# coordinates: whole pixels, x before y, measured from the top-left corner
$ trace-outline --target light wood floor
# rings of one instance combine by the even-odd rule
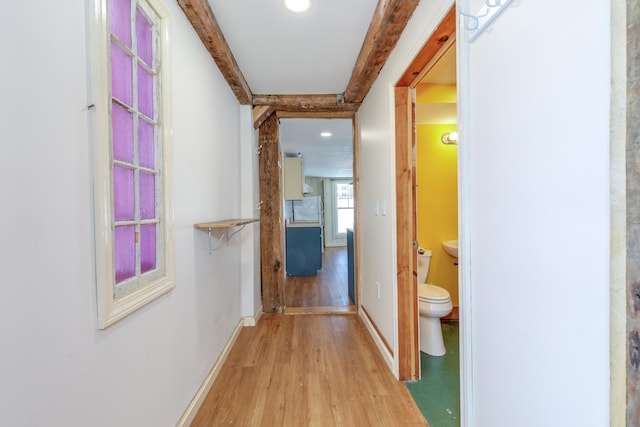
[[[395,379],[380,355],[360,318],[355,315],[325,315],[291,316],[269,314],[263,316],[256,327],[247,327],[243,329],[191,426],[347,426],[427,426],[426,422],[404,385]]]
[[[350,305],[347,286],[348,281],[347,274],[348,267],[347,262],[347,247],[327,247],[323,253],[323,265],[317,276],[291,276],[285,278],[285,303],[288,308],[295,307],[344,307]]]

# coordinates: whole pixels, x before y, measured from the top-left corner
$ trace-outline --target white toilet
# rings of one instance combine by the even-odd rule
[[[418,285],[419,307],[419,320],[420,350],[425,353],[434,356],[443,356],[446,352],[443,340],[440,318],[447,315],[451,312],[453,307],[449,292],[441,287],[426,283],[429,267],[431,255],[431,251],[419,247],[418,254]]]

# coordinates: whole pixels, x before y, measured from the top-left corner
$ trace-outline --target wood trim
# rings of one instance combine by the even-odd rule
[[[354,306],[319,306],[315,307],[287,307],[283,314],[290,315],[317,315],[321,314],[342,315],[352,315],[357,313]]]
[[[414,130],[415,116],[415,107],[413,99],[413,90],[408,87],[395,87],[395,101],[396,123],[395,127],[396,155],[397,241],[398,330],[398,356],[399,380],[415,380],[420,378],[418,321],[419,317],[418,308],[416,265],[416,252],[413,248],[413,242],[416,241],[415,210],[416,197],[415,192],[415,164],[413,160],[415,149],[415,134]]]
[[[276,111],[278,118],[303,118],[326,119],[353,119],[356,114],[356,111],[337,111],[315,112],[311,112],[303,111],[305,112],[293,111]]]
[[[212,11],[207,0],[177,0],[177,1],[206,48],[212,57],[241,105],[251,105],[252,96],[251,91],[231,51]]]
[[[304,112],[306,113],[345,112],[353,112],[357,111],[360,105],[359,103],[345,103],[341,94],[305,94],[297,95],[275,94],[268,95],[262,94],[253,95],[253,106],[269,105],[279,111],[284,111],[294,113]]]
[[[261,147],[259,157],[259,186],[261,207],[260,212],[260,231],[262,291],[262,304],[265,312],[278,312],[283,308],[285,275],[284,262],[284,231],[282,205],[282,191],[281,156],[279,146],[279,130],[278,121],[276,115],[272,115],[259,127],[259,143]]]
[[[432,59],[451,37],[455,37],[456,25],[456,10],[454,5],[448,12],[436,29],[398,81],[396,86],[415,87],[419,80],[421,80],[427,70],[425,68]]]
[[[363,44],[355,64],[352,75],[345,91],[345,102],[358,104],[362,102],[399,39],[410,18],[418,4],[420,0],[379,0]]]

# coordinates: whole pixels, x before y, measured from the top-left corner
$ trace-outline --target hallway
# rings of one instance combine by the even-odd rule
[[[405,386],[396,380],[384,362],[360,319],[352,315],[327,315],[289,316],[265,314],[256,327],[243,328],[218,376],[192,424],[197,427],[227,425],[256,426],[423,426],[427,424]]]
[[[290,276],[285,278],[285,303],[287,308],[310,307],[346,307],[350,305],[347,289],[347,247],[326,247],[322,255],[322,268],[318,272],[318,276]]]

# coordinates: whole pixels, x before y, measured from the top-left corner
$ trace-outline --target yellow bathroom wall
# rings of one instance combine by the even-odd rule
[[[458,239],[457,223],[458,219],[457,188],[457,145],[446,145],[441,142],[441,137],[444,132],[456,131],[457,127],[454,123],[445,125],[417,125],[417,217],[417,230],[419,246],[432,251],[432,257],[427,282],[437,285],[446,289],[450,292],[452,300],[454,306],[458,306],[458,267],[453,264],[458,260],[445,253],[441,245],[444,240]]]
[[[419,84],[416,88],[416,103],[457,103],[457,85],[431,84]]]

